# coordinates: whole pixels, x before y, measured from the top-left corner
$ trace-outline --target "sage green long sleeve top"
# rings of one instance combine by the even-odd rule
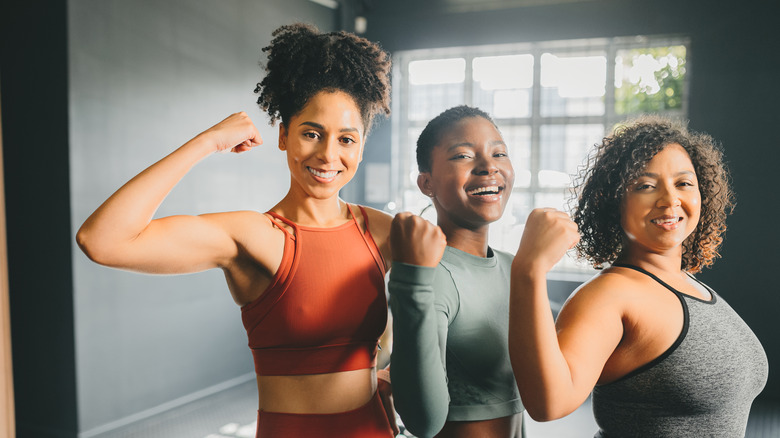
[[[477,421],[509,416],[523,411],[509,359],[507,337],[508,333],[509,284],[512,255],[490,249],[486,258],[478,257],[448,246],[438,267],[430,268],[394,262],[389,279],[390,303],[394,319],[392,364],[390,369],[396,408],[405,426],[418,437],[431,437],[437,434],[447,421]]]

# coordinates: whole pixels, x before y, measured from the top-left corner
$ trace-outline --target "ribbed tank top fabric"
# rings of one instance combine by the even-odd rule
[[[298,375],[327,373],[375,367],[379,338],[384,331],[387,320],[387,304],[384,289],[384,260],[369,231],[368,217],[361,206],[366,232],[361,230],[350,207],[352,220],[340,226],[329,228],[319,228],[302,226],[272,212],[268,214],[294,229],[292,233],[280,226],[285,233],[284,255],[270,286],[260,297],[242,308],[242,319],[254,358],[255,370],[258,375]]]
[[[595,438],[637,437],[744,437],[750,408],[754,399],[763,389],[768,377],[768,362],[763,347],[747,325],[722,298],[702,282],[698,282],[711,293],[711,299],[707,301],[679,292],[651,273],[633,265],[613,264],[639,271],[649,276],[676,295],[681,303],[684,319],[682,330],[676,342],[661,356],[617,381],[594,387],[592,403],[594,417],[599,428]]]

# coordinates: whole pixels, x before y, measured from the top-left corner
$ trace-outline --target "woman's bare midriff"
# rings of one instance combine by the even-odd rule
[[[259,400],[258,404],[259,410],[269,412],[294,413],[336,413],[350,411],[365,405],[371,398],[376,390],[376,374],[374,368],[324,374],[289,376],[257,376],[257,380]]]
[[[472,437],[491,438],[520,438],[522,435],[522,414],[519,413],[511,416],[479,421],[448,421],[436,436],[436,438],[468,438]]]

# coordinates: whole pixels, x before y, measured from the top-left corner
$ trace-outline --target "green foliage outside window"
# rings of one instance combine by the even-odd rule
[[[686,46],[671,46],[669,47],[645,48],[619,51],[616,66],[615,110],[616,114],[651,113],[682,109],[683,89],[686,70]]]

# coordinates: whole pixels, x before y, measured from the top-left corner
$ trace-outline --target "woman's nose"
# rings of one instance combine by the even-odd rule
[[[657,206],[665,208],[668,207],[678,207],[681,203],[680,198],[677,192],[674,188],[663,187],[659,198],[657,202]]]
[[[474,170],[474,174],[475,173],[479,175],[489,175],[497,172],[499,168],[492,157],[482,157],[478,156]]]

